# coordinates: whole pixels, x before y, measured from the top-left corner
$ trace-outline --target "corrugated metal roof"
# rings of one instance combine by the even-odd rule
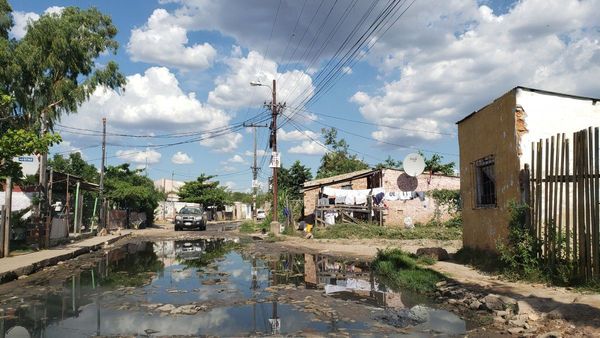
[[[364,170],[357,171],[345,174],[338,175],[326,178],[304,182],[303,187],[305,189],[312,187],[320,186],[325,185],[337,183],[369,175],[369,174],[374,173],[380,171],[377,169],[366,169]]]

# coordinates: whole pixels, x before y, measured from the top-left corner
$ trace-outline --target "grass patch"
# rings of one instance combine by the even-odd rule
[[[446,278],[443,275],[432,270],[420,266],[418,259],[413,255],[409,254],[398,249],[387,249],[383,250],[379,250],[373,264],[374,272],[379,275],[386,284],[395,289],[408,289],[420,293],[430,293],[436,290],[436,284]]]
[[[396,227],[388,227],[365,223],[360,224],[346,223],[315,228],[314,234],[315,238],[326,239],[359,239],[372,238],[395,239],[426,239],[449,240],[458,240],[462,238],[462,227],[448,227],[438,226],[418,225],[411,229],[407,229]]]
[[[253,221],[247,221],[249,220],[242,222],[239,227],[239,231],[245,233],[250,233],[259,232],[261,229],[261,225],[259,222],[258,224]]]

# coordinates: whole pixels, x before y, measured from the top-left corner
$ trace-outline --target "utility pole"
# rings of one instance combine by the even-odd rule
[[[39,218],[42,223],[46,215],[47,205],[51,202],[47,200],[47,152],[41,154],[40,160],[39,173],[40,196],[39,211]],[[40,137],[44,137],[47,132],[47,120],[46,109],[42,109],[40,119],[41,117]]]
[[[243,123],[243,127],[252,127],[254,135],[254,148],[253,165],[251,168],[253,172],[252,189],[253,187],[253,220],[256,221],[257,215],[256,201],[257,199],[257,191],[258,187],[257,180],[258,176],[257,157],[257,129],[255,128],[262,127],[266,128],[268,125],[253,124],[249,124]]]
[[[102,155],[100,173],[100,180],[99,184],[100,194],[101,207],[100,218],[100,229],[106,229],[106,205],[104,197],[104,174],[105,168],[106,146],[106,120],[105,116],[102,120],[103,126],[102,149]]]
[[[272,127],[271,131],[272,145],[272,149],[273,155],[278,156],[277,151],[277,114],[276,91],[276,81],[277,80],[273,79],[272,88]],[[277,163],[274,163],[273,170],[273,223],[278,223],[278,186],[277,181],[278,167]],[[278,230],[273,232],[277,234],[279,233],[278,229],[279,225],[275,224]],[[273,162],[276,162],[276,159],[273,159]],[[270,227],[273,228],[273,225]]]
[[[4,217],[3,224],[4,224],[3,231],[1,247],[3,255],[3,257],[8,257],[10,252],[9,253],[10,235],[11,223],[12,201],[12,177],[6,178],[5,201]]]

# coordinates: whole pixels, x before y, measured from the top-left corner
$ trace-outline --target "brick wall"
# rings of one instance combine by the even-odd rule
[[[404,218],[410,216],[414,222],[419,222],[424,223],[430,220],[434,215],[436,205],[432,198],[427,197],[425,203],[417,198],[410,200],[386,201],[388,209],[384,215],[384,224],[392,226],[404,224]],[[418,183],[417,187],[414,191],[422,191],[427,192],[436,189],[445,189],[460,190],[460,178],[438,175],[433,175],[430,180],[430,174],[422,174],[417,177]],[[395,191],[400,191],[398,184],[398,177],[404,172],[385,168],[383,171],[383,186],[386,192]],[[441,219],[447,219],[450,217],[444,212]]]

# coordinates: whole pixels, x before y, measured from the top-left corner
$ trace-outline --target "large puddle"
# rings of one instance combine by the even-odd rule
[[[437,309],[425,298],[410,293],[390,290],[370,273],[368,263],[337,260],[327,256],[307,254],[290,254],[256,255],[245,250],[233,241],[204,240],[148,242],[132,244],[107,252],[100,260],[80,269],[76,274],[64,279],[32,282],[27,292],[0,294],[0,337],[77,337],[121,335],[146,336],[176,335],[195,336],[213,335],[218,336],[309,335],[372,336],[403,335],[410,337],[457,336],[464,335],[469,324],[450,312]]]

